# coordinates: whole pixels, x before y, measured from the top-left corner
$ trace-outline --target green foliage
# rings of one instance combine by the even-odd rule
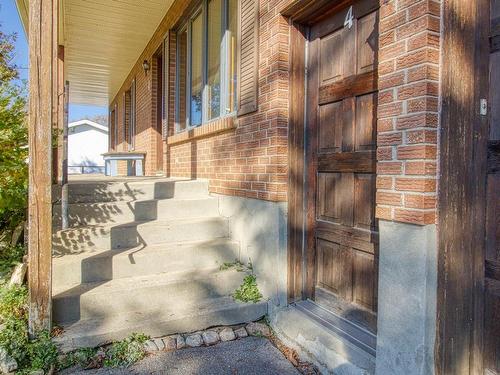
[[[233,261],[235,262],[225,262],[219,267],[221,271],[232,269],[234,268],[235,269],[239,272],[243,272],[245,269],[245,265],[241,262],[238,260]]]
[[[144,344],[148,339],[147,335],[135,333],[123,340],[115,343],[107,350],[104,365],[107,367],[127,367],[144,358],[146,352],[144,348]]]
[[[40,332],[35,339],[29,341],[28,334],[28,315],[27,304],[28,292],[26,286],[9,286],[0,289],[0,321],[2,325],[0,332],[0,347],[2,347],[17,361],[19,368],[21,374],[28,373],[33,370],[42,369],[46,371],[57,362],[57,351],[56,346],[52,343],[49,332]]]
[[[0,321],[4,327],[0,331],[0,346],[4,348],[20,365],[26,363],[28,355],[27,348],[29,343],[27,326],[28,322],[27,301],[28,294],[26,286],[12,286],[10,287],[4,287],[0,289]]]
[[[5,322],[12,319],[22,320],[27,322],[27,302],[28,292],[26,286],[21,286],[13,285],[13,286],[1,288],[0,291],[0,322]]]
[[[79,365],[84,369],[88,367],[97,353],[97,349],[93,348],[83,348],[76,351],[69,353],[61,358],[60,362],[58,362],[57,367],[59,370],[75,366],[75,365]]]
[[[23,85],[14,80],[18,77],[17,67],[12,63],[15,35],[6,35],[0,31],[0,176],[3,176],[0,180],[0,228],[7,227],[11,228],[25,218],[27,205],[28,177],[27,159],[28,155],[28,140],[26,120],[27,116],[26,94]]]
[[[9,82],[18,77],[17,67],[12,63],[13,59],[14,49],[14,45],[17,35],[15,34],[6,34],[0,31],[0,82]]]
[[[31,341],[28,346],[29,364],[30,370],[35,370],[42,369],[47,372],[50,368],[56,364],[58,355],[58,351],[56,347],[52,341],[49,333],[45,331],[38,334],[37,338]]]
[[[102,348],[84,348],[68,354],[62,358],[58,364],[58,370],[75,366],[79,366],[84,369],[99,368],[103,366],[108,367],[127,367],[144,358],[146,352],[143,345],[150,338],[143,334],[134,333],[124,340],[114,343],[105,350]]]
[[[263,297],[258,288],[255,275],[251,274],[246,276],[243,281],[242,285],[234,292],[233,297],[236,300],[243,302],[251,302],[256,303],[260,301]]]
[[[4,278],[9,276],[11,272],[15,265],[21,262],[23,257],[25,253],[25,250],[23,246],[16,246],[12,247],[8,246],[4,248],[0,248],[0,280]]]
[[[248,271],[253,272],[253,266],[251,261],[249,261],[246,265],[240,261],[236,259],[234,262],[225,262],[218,268],[222,271],[231,269],[235,269],[238,272],[243,272]]]

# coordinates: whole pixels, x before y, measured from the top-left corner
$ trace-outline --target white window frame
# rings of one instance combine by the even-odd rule
[[[237,113],[237,108],[229,108],[230,98],[229,99],[230,80],[228,76],[228,71],[230,64],[230,42],[228,26],[229,26],[229,0],[222,0],[221,28],[222,40],[221,38],[220,65],[220,114],[217,118],[208,119],[208,32],[208,2],[211,0],[203,0],[201,5],[195,9],[186,21],[177,29],[176,36],[176,53],[175,92],[179,93],[180,73],[180,35],[187,30],[186,77],[186,120],[185,129],[180,129],[179,113],[180,107],[180,101],[177,93],[175,96],[175,106],[174,110],[175,126],[175,133],[186,131],[227,116],[233,116]],[[192,125],[191,120],[191,55],[192,23],[201,12],[202,16],[203,31],[202,40],[203,49],[202,54],[202,120],[200,124]]]

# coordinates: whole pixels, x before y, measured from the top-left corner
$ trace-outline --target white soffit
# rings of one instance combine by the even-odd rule
[[[138,59],[170,6],[174,0],[63,0],[62,12],[64,16],[62,25],[64,37],[66,78],[70,83],[70,103],[107,106],[116,94],[135,63]]]

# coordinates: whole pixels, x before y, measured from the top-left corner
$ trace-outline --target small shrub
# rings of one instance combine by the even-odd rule
[[[258,288],[255,275],[251,274],[246,276],[243,281],[242,285],[234,292],[233,297],[236,300],[243,302],[251,302],[256,303],[260,301],[263,297]]]
[[[127,367],[144,358],[146,353],[144,345],[148,339],[147,335],[135,333],[123,340],[115,343],[107,350],[104,365],[107,367]]]
[[[58,355],[58,351],[55,345],[52,341],[49,333],[45,331],[38,334],[37,338],[31,341],[28,346],[29,364],[30,370],[41,370],[48,371],[52,366],[56,364]]]

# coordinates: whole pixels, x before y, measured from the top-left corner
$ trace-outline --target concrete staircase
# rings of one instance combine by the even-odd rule
[[[177,333],[194,331],[217,325],[235,324],[258,319],[267,313],[267,303],[247,304],[234,301],[231,295],[241,283],[245,273],[232,270],[220,270],[220,264],[232,262],[239,257],[239,244],[231,240],[228,219],[220,216],[217,198],[209,196],[207,182],[202,180],[143,179],[127,181],[78,181],[70,184],[70,229],[60,231],[60,206],[54,206],[53,263],[53,320],[65,330],[56,340],[62,350],[68,351],[78,347],[96,346],[122,338],[133,332],[142,332],[153,337]]]

